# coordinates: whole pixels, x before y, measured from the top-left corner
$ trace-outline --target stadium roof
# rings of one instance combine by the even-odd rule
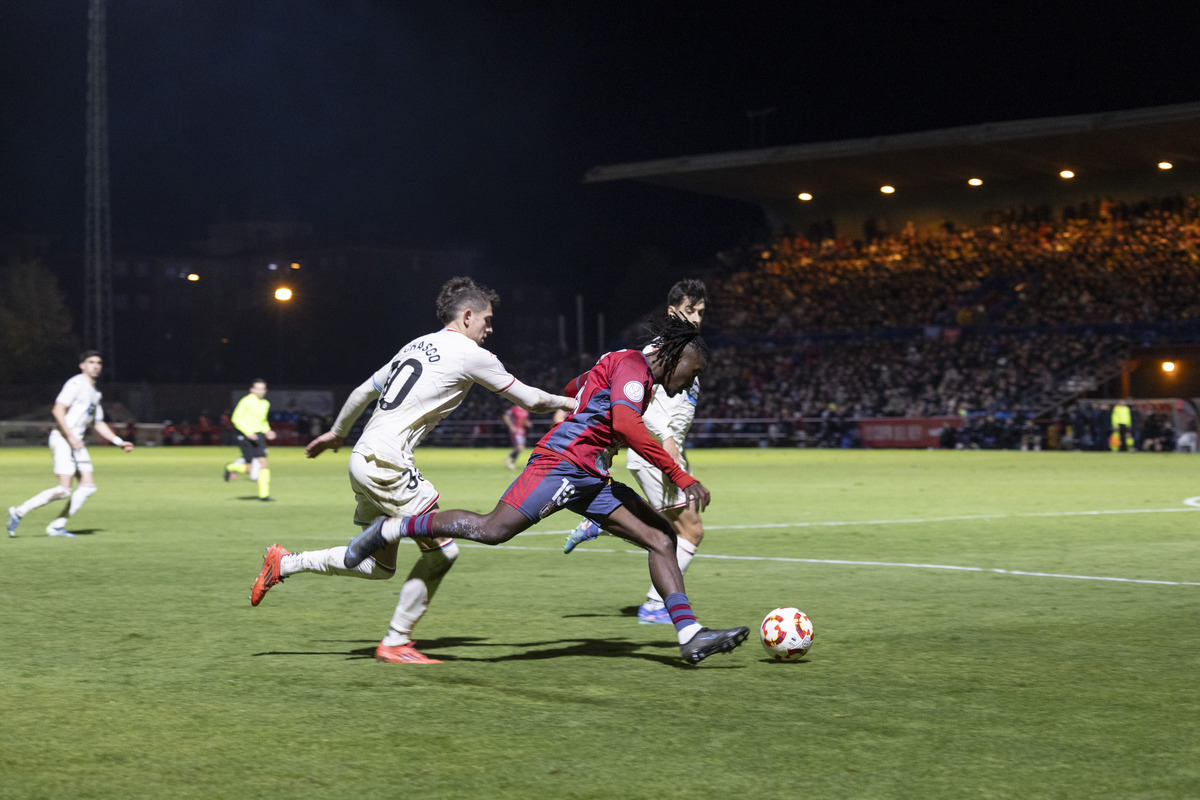
[[[764,205],[795,199],[800,191],[824,198],[874,194],[886,183],[901,189],[935,190],[977,178],[985,182],[1020,182],[1056,176],[1066,168],[1080,175],[1154,168],[1161,161],[1193,167],[1200,163],[1200,106],[1199,102],[1116,112],[991,123],[904,134],[665,159],[591,168],[585,175],[585,183],[632,180]]]

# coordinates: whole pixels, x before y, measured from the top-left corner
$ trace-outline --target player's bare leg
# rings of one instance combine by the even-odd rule
[[[496,545],[507,541],[532,525],[531,521],[507,503],[500,502],[487,516],[464,510],[437,511],[410,517],[392,519],[380,518],[351,541],[347,547],[344,565],[350,570],[389,543],[393,543],[400,538],[442,538],[467,539],[481,544]]]
[[[703,537],[703,523],[699,512],[694,503],[686,507],[670,509],[663,512],[672,525],[677,537],[676,558],[681,572],[685,574]],[[638,619],[640,624],[670,624],[671,620],[666,611],[663,597],[652,584],[646,595],[646,600],[638,608]]]
[[[648,549],[650,569],[653,586],[665,600],[665,605],[671,622],[676,628],[683,658],[691,663],[698,663],[714,653],[732,651],[750,635],[747,627],[717,630],[702,627],[695,619],[685,592],[683,579],[676,555],[676,534],[670,523],[639,496],[625,486],[615,489],[624,505],[602,520],[604,530]]]

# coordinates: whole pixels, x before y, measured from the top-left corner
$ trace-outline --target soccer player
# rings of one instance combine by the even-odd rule
[[[688,503],[682,490],[662,471],[631,448],[627,453],[626,465],[652,506],[669,520],[677,535],[677,559],[681,573],[685,573],[700,544],[704,533],[701,515],[694,505]],[[656,385],[649,405],[643,417],[646,426],[661,444],[674,463],[686,472],[688,467],[684,453],[684,442],[695,415],[699,394],[699,378],[688,389],[670,397],[660,385]],[[707,291],[701,280],[689,279],[677,282],[668,293],[667,316],[683,319],[700,328],[706,308]],[[638,619],[641,624],[672,624],[663,599],[651,584],[644,603],[638,608]],[[569,535],[563,550],[568,554],[581,542],[596,538],[601,532],[599,525],[585,517]]]
[[[309,458],[340,447],[357,418],[371,403],[376,406],[349,458],[349,475],[357,502],[355,522],[364,528],[375,520],[422,513],[437,508],[439,493],[414,465],[413,450],[430,430],[456,409],[476,382],[527,410],[542,413],[575,407],[574,400],[525,385],[505,370],[497,358],[481,346],[492,330],[493,311],[499,300],[497,293],[463,276],[446,282],[436,300],[437,315],[445,328],[412,340],[348,397],[330,431],[315,438],[305,450]],[[379,661],[407,663],[441,663],[417,651],[410,634],[458,555],[458,547],[450,537],[418,541],[421,554],[401,588],[399,601],[387,634],[374,652]],[[271,586],[299,572],[388,580],[395,574],[398,543],[394,541],[373,557],[344,566],[345,547],[291,554],[276,543],[268,549],[261,572],[252,589],[251,604],[257,606]]]
[[[514,405],[504,413],[503,418],[509,431],[512,448],[505,461],[507,468],[511,470],[515,468],[516,462],[526,445],[526,437],[529,426],[529,412],[519,406]]]
[[[370,561],[370,556],[406,536],[420,541],[433,537],[462,538],[489,545],[502,544],[549,515],[566,508],[594,519],[607,531],[648,550],[651,579],[666,604],[685,661],[696,664],[711,655],[736,649],[749,635],[747,627],[719,630],[704,628],[696,620],[687,597],[676,557],[675,533],[669,522],[632,490],[612,480],[608,470],[618,446],[625,443],[665,473],[684,491],[685,500],[703,510],[711,499],[708,490],[671,459],[641,421],[656,383],[672,397],[692,385],[707,363],[708,349],[695,326],[679,318],[668,318],[656,326],[653,351],[623,350],[604,355],[589,372],[574,379],[564,391],[577,399],[572,414],[541,438],[525,468],[487,516],[459,509],[375,520],[344,550],[347,569]]]
[[[233,473],[248,474],[251,481],[257,481],[259,501],[271,502],[270,491],[271,472],[269,468],[266,442],[276,438],[276,434],[270,427],[268,420],[270,402],[265,399],[267,384],[265,380],[257,379],[252,382],[248,394],[240,399],[233,412],[231,422],[238,432],[237,440],[243,456],[224,467],[224,478],[228,483]]]
[[[80,373],[66,381],[52,408],[52,414],[57,424],[48,441],[53,460],[53,469],[59,485],[43,491],[17,506],[8,508],[7,532],[13,537],[22,518],[32,510],[58,500],[69,500],[63,511],[46,528],[47,536],[74,537],[66,528],[67,522],[97,490],[91,458],[83,440],[89,423],[99,436],[127,452],[133,450],[134,444],[119,437],[104,420],[100,393],[96,388],[96,380],[102,369],[102,357],[98,351],[88,350],[80,354]],[[78,487],[72,492],[72,482],[78,474]]]

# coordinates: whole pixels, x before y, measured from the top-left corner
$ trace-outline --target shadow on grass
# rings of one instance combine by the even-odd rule
[[[697,667],[679,660],[677,643],[669,641],[655,643],[637,642],[620,639],[571,639],[515,643],[490,641],[476,637],[445,637],[433,639],[422,639],[418,644],[421,651],[427,655],[445,662],[490,663],[533,661],[572,657],[609,658],[631,658],[654,662],[674,668],[689,670]],[[373,640],[319,640],[333,644],[363,644],[369,642],[369,646],[349,649],[293,651],[270,651],[253,654],[255,656],[300,656],[343,655],[349,660],[362,659],[373,659],[377,642]],[[498,656],[449,654],[440,651],[447,648],[498,648],[525,648],[525,651]],[[721,665],[718,657],[704,662],[705,668],[742,668],[735,665]],[[669,650],[670,654],[644,652],[648,649]]]
[[[610,613],[599,613],[571,614],[563,615],[564,619],[580,618],[613,617],[636,617],[639,606],[628,606],[620,609],[616,609]]]

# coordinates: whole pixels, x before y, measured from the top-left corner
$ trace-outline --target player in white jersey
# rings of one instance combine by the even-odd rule
[[[548,393],[520,382],[481,344],[492,331],[493,307],[499,303],[496,293],[465,278],[453,278],[443,286],[436,303],[443,329],[412,340],[347,398],[331,430],[314,439],[305,450],[309,458],[340,447],[357,418],[371,405],[376,406],[349,458],[350,481],[357,501],[354,523],[365,528],[380,516],[391,518],[419,514],[437,508],[439,494],[414,465],[413,450],[430,430],[457,408],[473,385],[479,384],[530,411],[543,413],[574,408],[574,399]],[[410,634],[459,552],[452,538],[417,542],[423,552],[406,579],[388,632],[377,648],[375,658],[386,662],[439,663],[416,650]],[[389,580],[395,573],[398,541],[350,570],[344,566],[345,546],[291,554],[277,543],[268,548],[263,567],[252,589],[251,604],[257,606],[270,588],[290,575],[302,572]]]
[[[681,490],[660,470],[630,448],[627,452],[627,467],[635,478],[648,502],[668,519],[676,533],[677,558],[681,573],[686,571],[703,537],[703,525],[700,513],[693,503],[689,504]],[[671,397],[657,385],[643,419],[648,429],[661,443],[668,454],[686,471],[687,463],[684,454],[684,442],[693,421],[699,397],[699,378],[688,390]],[[706,287],[702,281],[690,279],[677,282],[669,291],[667,313],[700,326],[706,309]],[[651,585],[644,603],[638,609],[638,619],[641,624],[671,624],[671,619],[658,592]],[[596,538],[602,532],[593,521],[586,518],[569,534],[563,551],[568,554],[581,542]]]
[[[67,381],[56,398],[51,412],[58,426],[50,435],[49,444],[53,459],[53,470],[58,479],[58,485],[39,493],[18,506],[8,508],[7,532],[14,537],[21,519],[32,510],[58,500],[69,500],[60,515],[51,522],[46,530],[48,536],[74,537],[66,528],[67,522],[97,490],[91,458],[84,442],[87,426],[91,425],[99,436],[127,452],[133,449],[133,443],[121,439],[104,421],[100,393],[96,388],[96,380],[102,369],[102,358],[98,351],[90,350],[80,355],[80,373]],[[73,492],[71,486],[77,474],[79,479],[79,486]]]

